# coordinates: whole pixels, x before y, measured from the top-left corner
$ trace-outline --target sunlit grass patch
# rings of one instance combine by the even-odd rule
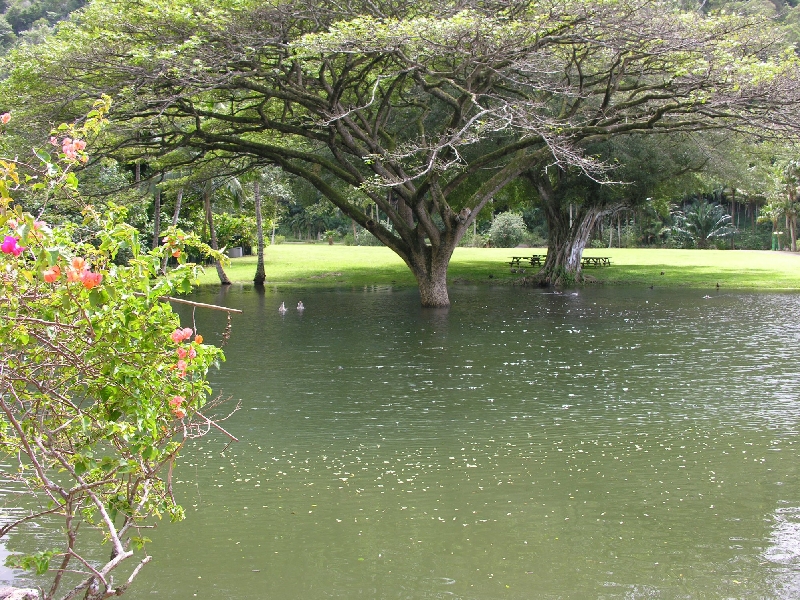
[[[599,284],[705,288],[712,287],[763,289],[800,289],[800,253],[738,250],[588,249],[585,256],[610,256],[612,265],[608,267],[587,268],[583,271]],[[388,248],[381,248],[321,244],[284,244],[268,247],[265,254],[267,285],[276,284],[340,286],[385,285],[414,286],[416,281],[405,263]],[[522,273],[512,273],[509,263],[511,257],[545,253],[544,249],[522,248],[456,248],[447,277],[451,283],[511,283],[522,278]],[[232,260],[226,271],[233,282],[252,283],[256,265],[256,257],[248,256]],[[217,284],[218,280],[215,269],[207,268],[200,284]],[[525,275],[533,274],[535,269],[527,268]]]

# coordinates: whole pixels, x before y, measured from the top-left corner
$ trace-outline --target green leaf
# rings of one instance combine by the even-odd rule
[[[43,163],[48,164],[52,162],[52,158],[50,154],[44,150],[38,149],[34,149],[35,154]]]

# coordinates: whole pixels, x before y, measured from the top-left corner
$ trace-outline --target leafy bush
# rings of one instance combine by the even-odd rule
[[[459,246],[464,247],[484,247],[487,245],[489,238],[488,234],[477,233],[475,235],[470,228],[462,238],[459,243]]]
[[[247,215],[239,215],[228,213],[221,213],[214,216],[214,222],[219,246],[228,248],[238,246],[249,248],[255,245],[257,227],[255,218]]]
[[[496,216],[489,231],[489,237],[493,246],[507,248],[516,246],[521,243],[527,230],[525,223],[521,215],[510,212],[505,212]]]
[[[50,577],[48,597],[99,599],[122,595],[151,557],[144,547],[150,540],[142,535],[164,516],[180,521],[185,514],[172,495],[172,473],[185,442],[211,431],[205,411],[215,405],[206,373],[225,356],[191,327],[182,327],[166,298],[190,291],[198,269],[186,260],[191,249],[221,259],[195,236],[170,227],[165,233],[160,246],[149,251],[140,242],[137,230],[124,222],[126,209],[110,204],[106,216],[86,207],[83,226],[93,237],[76,240],[74,225],[52,226],[13,203],[8,191],[47,189],[52,194],[75,193],[77,182],[72,168],[88,160],[85,138],[101,127],[111,98],[98,102],[81,127],[61,125],[51,142],[55,149],[35,151],[40,167],[0,159],[0,270],[3,274],[0,301],[0,449],[4,466],[4,481],[12,481],[30,496],[25,514],[0,523],[0,536],[32,526],[54,530],[54,537],[31,532],[23,545],[31,554],[11,553],[6,564]],[[108,561],[95,561],[86,556],[85,533],[100,530]],[[130,559],[138,565],[115,580],[118,567]],[[176,259],[178,265],[163,276],[160,267],[166,258]],[[124,248],[130,257],[127,263],[115,262]],[[1,125],[11,121],[10,113],[0,115]],[[71,588],[62,596],[61,586]]]

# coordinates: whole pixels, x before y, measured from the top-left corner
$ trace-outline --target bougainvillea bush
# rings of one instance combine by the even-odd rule
[[[208,369],[223,359],[221,350],[206,343],[190,324],[181,324],[166,298],[190,289],[196,267],[186,262],[187,249],[210,251],[193,236],[170,229],[159,248],[149,251],[140,247],[137,231],[124,223],[124,209],[112,206],[102,214],[87,206],[83,231],[97,232],[89,239],[80,239],[75,230],[47,226],[46,215],[31,215],[14,204],[15,191],[34,188],[56,195],[61,187],[74,189],[73,167],[86,160],[84,139],[105,116],[102,103],[81,126],[62,127],[51,140],[52,148],[36,151],[36,166],[0,160],[0,442],[0,449],[14,466],[1,474],[30,495],[22,514],[0,526],[0,536],[17,530],[9,545],[24,537],[27,549],[34,543],[60,543],[11,556],[10,565],[36,572],[42,598],[105,598],[123,593],[149,559],[145,529],[162,517],[179,521],[184,515],[172,496],[170,483],[174,462],[187,439],[207,432],[215,423],[204,413],[214,401],[207,378]],[[104,546],[83,554],[82,533],[101,530]],[[163,277],[159,272],[164,256],[176,257],[178,265]],[[57,533],[33,538],[25,535],[36,524]],[[128,261],[118,265],[114,258],[124,249]],[[3,116],[3,125],[13,119]]]

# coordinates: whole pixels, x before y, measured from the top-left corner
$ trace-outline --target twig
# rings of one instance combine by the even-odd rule
[[[227,436],[233,441],[239,442],[240,440],[234,436],[215,422],[211,420],[198,411],[194,413],[199,416],[206,421],[207,424],[217,429],[223,433]]]
[[[169,296],[159,296],[157,300],[171,302],[214,310],[225,311],[229,313],[236,313],[241,314],[243,311],[236,309],[210,304],[197,302]],[[144,297],[147,295],[139,291],[133,294],[140,297]]]

